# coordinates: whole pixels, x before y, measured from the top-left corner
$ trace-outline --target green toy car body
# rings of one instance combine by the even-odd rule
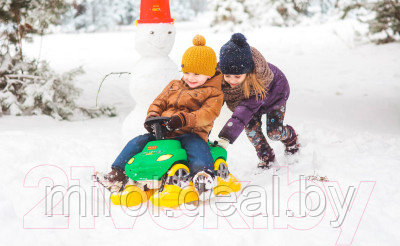
[[[159,188],[162,184],[162,180],[170,168],[175,164],[181,164],[188,165],[187,155],[185,150],[182,147],[180,141],[176,140],[164,139],[164,134],[161,127],[166,127],[162,123],[169,119],[165,117],[153,117],[151,122],[154,126],[156,132],[155,135],[158,140],[148,142],[143,151],[133,156],[127,163],[125,167],[125,173],[134,182],[145,184],[152,189]],[[222,159],[226,161],[227,155],[227,151],[223,148],[209,143],[210,150],[214,160],[214,162],[218,159]]]

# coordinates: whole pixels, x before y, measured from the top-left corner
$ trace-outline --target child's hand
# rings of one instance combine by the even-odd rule
[[[151,117],[156,117],[161,116],[157,113],[155,112],[151,112],[146,116],[146,120],[147,119]],[[149,133],[153,133],[153,128],[149,125],[145,123],[144,122],[144,127]]]
[[[181,128],[185,125],[186,121],[184,115],[180,113],[177,114],[172,116],[170,120],[166,123],[167,128],[171,131]]]
[[[216,142],[216,146],[217,145],[225,149],[227,149],[228,145],[229,147],[230,142],[228,140],[221,138],[220,138],[214,142]]]

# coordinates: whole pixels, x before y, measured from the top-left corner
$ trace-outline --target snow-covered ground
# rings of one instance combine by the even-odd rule
[[[249,43],[259,49],[269,61],[283,70],[291,84],[291,95],[287,105],[286,122],[296,128],[301,138],[302,150],[298,162],[276,171],[281,185],[280,204],[274,203],[272,170],[256,175],[257,158],[252,147],[244,134],[228,149],[228,162],[231,172],[247,185],[257,185],[254,190],[266,190],[268,217],[249,217],[247,208],[239,207],[251,196],[248,191],[238,197],[239,203],[233,203],[238,209],[234,215],[217,220],[209,208],[218,205],[216,200],[199,207],[207,211],[205,217],[180,215],[181,211],[175,209],[173,218],[148,212],[136,219],[127,215],[118,207],[112,207],[112,219],[101,212],[95,219],[89,215],[78,220],[79,201],[76,194],[70,195],[70,217],[58,216],[49,217],[44,215],[45,185],[80,185],[90,196],[90,175],[95,170],[106,170],[124,145],[121,139],[121,124],[133,105],[128,90],[128,75],[112,77],[105,82],[100,95],[100,103],[117,105],[120,113],[117,117],[74,122],[60,122],[44,116],[28,117],[0,117],[0,160],[3,170],[0,192],[0,245],[118,245],[130,243],[136,245],[164,244],[169,245],[256,245],[326,245],[343,244],[364,245],[398,245],[400,241],[397,230],[400,226],[400,182],[397,176],[400,170],[400,44],[379,45],[354,43],[347,24],[332,23],[313,27],[278,28],[268,27],[246,33]],[[85,91],[79,103],[94,106],[98,86],[102,78],[110,72],[130,71],[133,63],[138,58],[133,46],[134,34],[132,27],[120,32],[85,34],[61,34],[49,35],[25,46],[28,55],[47,59],[56,70],[63,71],[82,65],[87,73],[76,82]],[[219,49],[230,37],[231,33],[213,33],[203,23],[176,23],[177,33],[176,42],[170,56],[178,65],[185,49],[190,46],[192,37],[198,33],[206,37],[207,43],[218,53]],[[318,203],[317,193],[324,208],[321,216],[290,217],[289,208],[296,213],[300,199],[289,195],[299,190],[298,182],[286,188],[288,176],[291,181],[314,174],[327,177],[330,182],[316,182],[320,189],[308,198],[314,204]],[[212,134],[213,139],[231,114],[224,108]],[[273,142],[279,164],[287,165],[282,144]],[[350,200],[352,205],[345,218],[341,228],[335,227],[335,214],[345,215]],[[277,206],[281,212],[280,217],[273,219]],[[155,97],[158,93],[151,91],[145,97]],[[132,122],[138,127],[142,128],[142,122]],[[340,192],[349,199],[343,204],[344,198]],[[102,210],[96,204],[94,211]],[[254,197],[252,201],[264,201]]]

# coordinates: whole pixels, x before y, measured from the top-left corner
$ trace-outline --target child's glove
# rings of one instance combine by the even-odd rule
[[[149,133],[153,133],[153,128],[149,125],[145,123],[144,122],[144,127]],[[157,117],[160,115],[154,112],[150,112],[146,117],[146,119],[147,119],[151,117]]]
[[[230,142],[227,140],[223,138],[219,138],[216,142],[215,140],[216,144],[217,145],[225,149],[227,149],[228,145],[229,147]]]
[[[144,122],[144,127],[149,133],[153,133],[153,128],[149,125],[145,123]]]
[[[176,129],[183,128],[181,127],[185,126],[186,122],[184,115],[182,113],[178,113],[178,114],[173,115],[170,120],[166,123],[167,128],[171,131],[175,130]]]

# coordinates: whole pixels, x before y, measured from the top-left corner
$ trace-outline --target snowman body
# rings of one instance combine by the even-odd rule
[[[175,28],[173,24],[165,23],[157,23],[155,24],[138,24],[135,39],[135,48],[141,57],[136,61],[132,70],[132,74],[129,86],[129,90],[134,102],[134,108],[124,120],[122,128],[122,136],[124,142],[128,141],[138,135],[142,134],[146,131],[143,126],[144,121],[147,114],[147,109],[156,97],[157,97],[172,79],[180,79],[180,70],[176,64],[170,59],[169,54],[173,46],[175,39]]]

